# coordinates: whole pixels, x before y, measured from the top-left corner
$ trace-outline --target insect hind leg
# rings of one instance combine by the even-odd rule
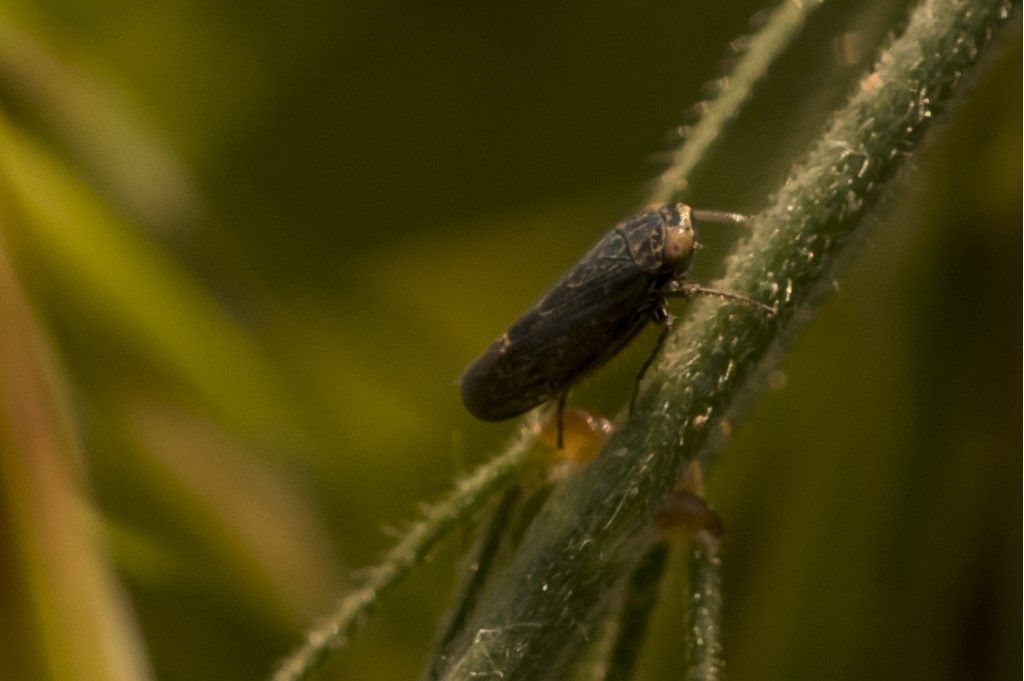
[[[663,303],[652,311],[652,320],[661,326],[658,338],[651,352],[642,365],[636,377],[630,403],[630,415],[634,412],[642,380],[659,353],[672,329],[675,318],[668,311]]]
[[[557,421],[557,428],[556,449],[562,449],[564,442],[564,415],[567,398],[569,390],[566,388],[559,394],[556,406],[556,412],[555,417]]]

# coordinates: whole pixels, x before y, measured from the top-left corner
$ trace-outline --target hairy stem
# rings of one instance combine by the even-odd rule
[[[687,132],[685,141],[673,155],[669,167],[657,178],[649,196],[649,203],[666,203],[685,191],[690,174],[715,140],[719,138],[726,125],[734,119],[770,66],[801,28],[810,12],[820,6],[825,0],[786,0],[774,10],[763,28],[752,37],[747,48],[726,80],[727,85],[716,98],[709,102],[699,122]]]
[[[779,314],[770,316],[748,306],[697,300],[688,321],[672,336],[628,423],[614,434],[595,463],[557,488],[530,528],[515,558],[497,575],[487,601],[480,604],[444,678],[560,679],[585,643],[592,625],[605,611],[606,599],[655,539],[652,516],[688,461],[707,459],[721,444],[723,428],[762,387],[761,374],[776,363],[784,343],[809,319],[837,274],[838,264],[887,185],[919,143],[935,117],[965,85],[967,72],[1015,7],[1008,0],[925,0],[915,11],[903,36],[893,41],[811,150],[797,164],[761,215],[749,241],[738,246],[718,287],[775,305]]]
[[[721,632],[722,593],[721,586],[721,568],[716,539],[712,546],[707,546],[694,541],[689,550],[689,584],[690,592],[689,627],[687,638],[687,681],[718,681],[723,678],[723,666]]]
[[[423,520],[413,525],[398,544],[390,550],[382,562],[368,571],[357,587],[340,602],[335,612],[307,633],[306,642],[283,663],[273,677],[274,681],[296,681],[306,678],[323,663],[329,650],[342,645],[384,594],[424,558],[429,551],[455,527],[522,471],[529,462],[534,451],[532,428],[524,428],[505,453],[489,462],[460,482],[444,501],[428,509]]]
[[[653,545],[640,562],[627,584],[624,600],[618,620],[615,638],[602,681],[628,681],[632,678],[637,665],[651,614],[657,601],[658,589],[669,555],[669,545],[665,540]]]
[[[462,629],[478,600],[499,556],[503,539],[507,535],[511,516],[522,496],[522,488],[518,485],[511,485],[500,497],[489,518],[481,523],[479,539],[468,555],[462,573],[462,582],[456,589],[453,606],[442,623],[428,668],[421,677],[421,681],[435,681],[439,676],[449,647]]]

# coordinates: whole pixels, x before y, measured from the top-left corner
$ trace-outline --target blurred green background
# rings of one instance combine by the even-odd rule
[[[345,590],[351,571],[376,561],[421,502],[440,496],[457,474],[487,459],[515,425],[477,423],[461,407],[455,382],[462,368],[614,222],[643,202],[644,188],[708,82],[727,73],[731,42],[748,31],[761,2],[481,3],[62,2],[8,0],[0,17],[0,607],[0,679],[261,679]],[[902,181],[894,183],[863,247],[710,474],[708,497],[725,518],[726,655],[731,679],[1016,679],[1021,664],[1021,47],[1017,26],[953,116],[944,117]],[[688,198],[699,206],[755,212],[906,15],[907,3],[829,0],[812,19],[694,179]],[[459,535],[401,587],[324,676],[339,679],[406,679],[422,668],[467,535]],[[644,679],[678,679],[685,593],[670,578],[641,672]],[[574,392],[572,402],[611,415],[622,405],[652,337],[646,337]],[[708,234],[694,278],[711,280],[735,233]]]

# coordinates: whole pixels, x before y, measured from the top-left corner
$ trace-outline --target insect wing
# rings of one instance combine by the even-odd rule
[[[637,257],[637,248],[628,235],[657,229],[660,237],[660,223],[648,212],[622,223],[609,233],[575,265],[569,273],[519,319],[468,368],[461,379],[463,401],[470,412],[483,420],[500,420],[518,415],[557,395],[575,379],[608,359],[620,350],[646,323],[664,278],[649,262]]]

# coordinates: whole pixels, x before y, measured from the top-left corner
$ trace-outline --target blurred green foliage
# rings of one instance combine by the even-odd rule
[[[137,679],[245,679],[262,677],[344,590],[347,571],[374,561],[391,542],[383,526],[399,526],[461,470],[487,458],[513,426],[477,423],[461,409],[454,382],[462,368],[614,221],[634,208],[667,140],[760,4],[702,3],[347,4],[11,2],[0,18],[0,258],[15,265],[3,282],[0,400],[0,679],[130,678],[110,660],[134,668]],[[828,305],[800,341],[709,477],[708,497],[725,518],[726,655],[731,679],[1013,678],[1021,658],[1020,42],[1015,36],[889,198],[890,205]],[[905,5],[833,0],[818,12],[694,182],[691,199],[702,206],[755,211],[874,55],[879,40],[899,26]],[[423,665],[464,539],[460,537],[397,592],[328,673],[331,678],[411,679]],[[684,594],[669,581],[645,657],[644,679],[675,678]],[[573,402],[609,414],[621,407],[648,343],[643,340],[574,393]],[[712,277],[731,237],[722,233],[702,255],[695,276]],[[25,429],[27,404],[48,417]],[[91,639],[109,647],[107,658],[89,652]]]

